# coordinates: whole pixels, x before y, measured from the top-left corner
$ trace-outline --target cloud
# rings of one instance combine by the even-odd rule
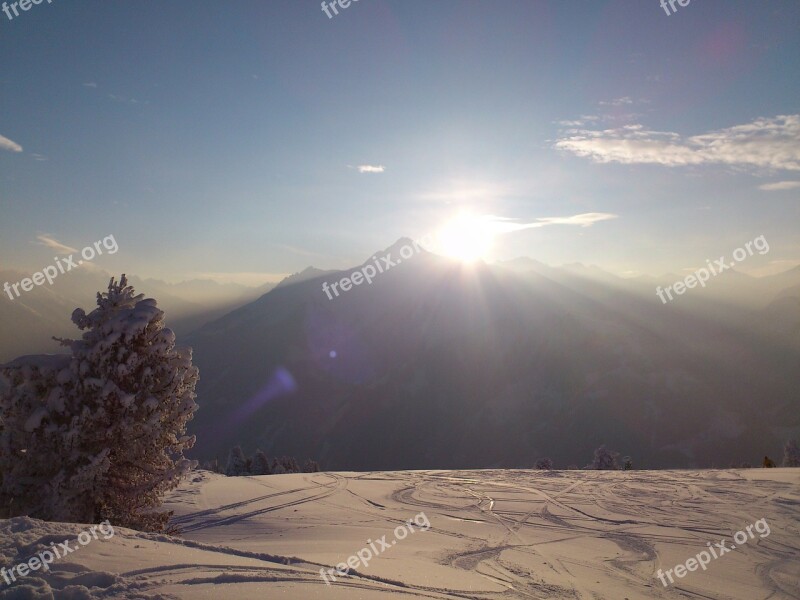
[[[385,167],[381,165],[376,166],[370,165],[359,165],[357,168],[360,173],[382,173],[385,171]]]
[[[98,87],[97,83],[93,82],[88,82],[81,84],[85,87],[90,88],[96,88]]]
[[[782,181],[778,182],[760,185],[759,189],[766,191],[778,191],[789,190],[793,189],[800,188],[800,181]]]
[[[36,153],[31,153],[31,156],[37,161],[46,161],[49,159],[44,155]]]
[[[598,222],[618,218],[618,215],[607,213],[591,213],[584,213],[567,217],[559,217],[541,218],[537,220],[540,223],[533,226],[542,226],[559,224],[568,225],[575,225],[583,227],[589,227]]]
[[[490,223],[493,229],[499,233],[505,233],[534,228],[538,228],[553,225],[568,225],[584,227],[589,227],[599,222],[618,218],[618,215],[609,213],[594,213],[585,213],[564,217],[545,217],[536,219],[536,221],[529,223],[516,223],[507,218],[490,215],[486,215],[483,220]]]
[[[769,264],[773,264],[781,266],[786,266],[786,265],[790,266],[800,265],[800,259],[780,259],[776,260],[769,261]]]
[[[0,136],[0,150],[5,150],[18,153],[23,151],[23,147],[11,140],[1,135]]]
[[[582,127],[587,125],[587,124],[596,122],[600,120],[600,117],[593,115],[581,115],[578,119],[574,120],[567,120],[557,121],[556,124],[565,127]]]
[[[600,105],[605,106],[614,106],[631,105],[634,101],[630,97],[626,96],[609,101],[603,101],[599,102]]]
[[[676,133],[647,130],[639,124],[604,130],[570,130],[554,144],[556,148],[599,163],[644,164],[656,164],[669,167],[709,164],[719,164],[742,167],[793,170],[800,170],[800,114],[757,119],[749,123],[685,138]]]
[[[70,247],[59,242],[48,234],[42,234],[37,236],[37,240],[39,240],[39,244],[46,246],[54,250],[60,254],[73,254],[78,253],[77,249]]]

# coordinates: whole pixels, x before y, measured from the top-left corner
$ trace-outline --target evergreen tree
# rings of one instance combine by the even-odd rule
[[[800,449],[796,440],[792,439],[786,442],[784,449],[784,454],[783,467],[800,467]]]
[[[294,457],[282,457],[280,460],[284,468],[286,473],[300,473],[301,469],[297,461]]]
[[[553,470],[553,461],[549,458],[545,457],[540,459],[536,461],[535,465],[535,469],[540,470]]]
[[[267,475],[271,474],[271,470],[269,460],[262,450],[257,450],[252,459],[252,475]]]
[[[309,459],[304,463],[303,470],[304,473],[313,473],[320,472],[320,465],[314,460]]]
[[[247,460],[241,446],[236,446],[230,451],[225,472],[226,476],[240,476],[248,474],[247,467]]]
[[[24,357],[6,367],[4,375],[10,384],[0,398],[0,469],[4,473],[0,501],[14,500],[7,513],[57,521],[98,522],[107,519],[117,525],[148,530],[162,530],[171,513],[157,511],[165,492],[174,488],[197,463],[184,459],[183,452],[194,445],[194,436],[185,436],[186,426],[197,409],[194,390],[199,375],[191,360],[191,350],[176,347],[174,333],[163,325],[163,314],[155,300],[136,295],[123,274],[118,284],[112,277],[107,292],[97,295],[97,308],[87,315],[81,308],[74,311],[71,320],[84,332],[80,340],[58,340],[72,352],[69,356],[47,357]],[[16,463],[10,470],[5,460]]]

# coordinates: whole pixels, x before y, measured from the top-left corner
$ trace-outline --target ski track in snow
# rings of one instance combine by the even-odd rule
[[[800,468],[718,471],[634,471],[628,472],[495,470],[328,473],[230,478],[198,471],[170,496],[167,508],[176,511],[171,522],[182,530],[176,537],[119,529],[110,541],[95,541],[52,567],[50,574],[35,573],[10,589],[0,579],[0,599],[30,598],[198,598],[381,599],[419,598],[632,600],[650,598],[684,598],[737,600],[800,598]],[[85,529],[80,525],[51,524],[24,518],[0,522],[2,559],[7,568],[27,558],[40,542]],[[756,537],[709,564],[707,570],[691,572],[666,589],[655,576],[657,569],[669,570],[706,549],[706,543],[720,541],[764,517],[770,526],[768,537]],[[394,529],[423,511],[431,523],[430,531],[415,531],[370,561],[327,586],[318,572],[335,566],[382,536],[394,541]]]

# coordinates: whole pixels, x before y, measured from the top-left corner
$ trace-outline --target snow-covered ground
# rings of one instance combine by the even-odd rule
[[[748,470],[595,472],[591,471],[522,471],[516,470],[329,473],[228,478],[203,471],[195,472],[168,500],[183,535],[173,537],[116,529],[114,537],[92,541],[51,566],[50,573],[35,572],[10,589],[0,578],[0,598],[162,598],[260,600],[267,598],[304,599],[473,598],[562,598],[630,600],[650,598],[779,599],[800,597],[800,469],[756,469]],[[6,568],[21,562],[54,542],[76,537],[86,526],[44,523],[22,518],[0,522],[0,552]],[[664,588],[655,573],[672,569],[724,539],[736,548]],[[319,573],[371,546],[379,552],[368,564],[326,586]],[[742,545],[733,542],[732,535],[764,518],[770,529],[765,536],[763,525]],[[431,528],[405,524],[415,516]],[[404,538],[394,532],[412,529]]]

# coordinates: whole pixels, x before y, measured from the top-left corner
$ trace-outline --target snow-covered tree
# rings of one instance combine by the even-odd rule
[[[623,470],[632,470],[633,468],[632,460],[630,456],[625,456],[623,459]]]
[[[230,451],[225,472],[226,476],[239,476],[249,474],[247,468],[247,460],[241,446],[236,446]]]
[[[202,464],[200,468],[216,473],[222,473],[222,469],[219,462],[218,458],[214,458],[213,460],[207,461]]]
[[[97,308],[87,315],[81,308],[74,311],[71,319],[84,332],[80,340],[59,340],[72,354],[54,357],[21,357],[2,370],[8,384],[0,397],[0,469],[3,473],[0,500],[9,515],[26,515],[47,520],[78,522],[97,522],[107,519],[117,525],[149,530],[162,530],[171,513],[157,511],[165,492],[174,488],[196,463],[185,458],[182,453],[194,445],[194,437],[185,435],[187,423],[198,408],[194,401],[198,371],[191,363],[191,350],[176,347],[174,333],[163,325],[163,314],[155,300],[136,295],[123,274],[119,282],[111,279],[107,292],[97,295]]]
[[[602,445],[594,451],[594,458],[590,468],[597,470],[615,470],[619,469],[617,462],[618,453],[607,449],[605,445]]]
[[[303,473],[313,473],[320,472],[321,468],[318,462],[310,459],[308,459],[303,466]]]
[[[800,467],[800,449],[796,440],[792,439],[786,442],[784,449],[783,467]]]
[[[271,470],[269,460],[262,450],[257,450],[252,459],[252,469],[251,471],[253,475],[267,475],[271,474]]]
[[[69,368],[71,358],[66,355],[54,356],[31,356],[21,357],[4,366],[0,372],[0,481],[0,519],[29,514],[43,516],[52,511],[48,505],[54,501],[54,479],[63,478],[61,462],[77,462],[82,452],[70,450],[65,434],[70,431],[72,418],[68,412],[72,404],[67,396],[67,385],[61,386],[57,383],[58,375],[65,371],[65,380],[70,379]],[[50,425],[45,429],[38,427],[46,414]]]
[[[553,470],[553,461],[549,458],[545,457],[537,460],[535,464],[535,469],[540,470]]]
[[[282,461],[277,458],[273,458],[271,464],[271,470],[272,474],[283,474],[288,473]]]
[[[287,473],[299,473],[302,471],[298,462],[294,457],[282,457],[281,460],[285,468]]]

